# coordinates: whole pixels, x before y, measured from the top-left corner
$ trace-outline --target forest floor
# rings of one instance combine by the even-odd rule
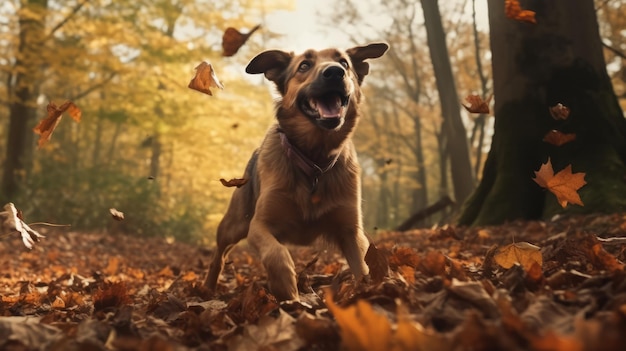
[[[211,249],[158,239],[58,230],[43,232],[46,237],[31,250],[25,250],[18,236],[4,237],[0,244],[0,350],[337,350],[623,350],[626,343],[626,275],[622,261],[626,263],[626,214],[559,218],[550,222],[515,222],[500,226],[477,228],[442,227],[401,232],[379,232],[367,258],[372,271],[370,281],[355,283],[344,260],[336,252],[315,248],[293,248],[302,301],[280,304],[267,292],[265,272],[243,242],[233,251],[220,280],[219,291],[213,297],[201,285],[211,254]]]

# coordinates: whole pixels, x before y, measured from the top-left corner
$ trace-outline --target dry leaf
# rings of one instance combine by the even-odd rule
[[[8,203],[2,208],[5,210],[0,212],[0,232],[9,233],[16,231],[20,233],[24,245],[29,249],[31,249],[35,243],[40,241],[40,239],[45,237],[31,228],[23,221],[21,211],[17,210],[13,203]]]
[[[570,111],[570,109],[566,106],[560,103],[556,104],[556,105],[549,108],[549,111],[552,117],[556,120],[565,120],[569,117]]]
[[[248,182],[248,179],[242,178],[235,178],[228,180],[228,181],[223,178],[221,178],[220,181],[225,187],[236,187],[238,188],[244,185]]]
[[[334,303],[331,292],[327,292],[326,297],[326,303],[329,309],[334,316],[341,330],[342,342],[345,348],[351,351],[359,350],[384,351],[388,351],[392,340],[392,331],[390,323],[385,316],[376,312],[368,302],[361,300],[357,300],[356,304],[343,308],[340,307]]]
[[[465,109],[471,113],[488,114],[490,111],[489,106],[490,100],[491,102],[492,95],[488,97],[484,102],[481,97],[477,95],[468,95],[465,100],[471,104],[469,106],[462,104]]]
[[[210,89],[211,87],[215,87],[220,89],[224,89],[224,87],[217,77],[212,65],[207,63],[203,60],[196,68],[196,75],[193,77],[188,86],[190,88],[212,96],[213,95]]]
[[[365,256],[365,260],[370,270],[370,276],[374,284],[377,284],[383,281],[385,276],[388,274],[389,267],[389,263],[386,255],[383,251],[379,249],[371,242]]]
[[[254,27],[247,33],[240,33],[237,29],[230,27],[225,30],[222,40],[223,56],[228,57],[235,55],[240,48],[244,45],[251,35],[261,27],[260,23]]]
[[[517,20],[518,21],[536,24],[535,15],[535,11],[526,10],[522,10],[521,6],[518,0],[505,0],[505,14],[508,18]]]
[[[413,321],[407,309],[404,305],[398,304],[397,313],[398,320],[393,340],[393,346],[390,350],[397,351],[430,350],[444,350],[453,349],[450,341],[440,334],[437,334],[431,331],[427,331],[420,323]]]
[[[115,209],[116,208],[110,208],[109,211],[113,219],[120,221],[124,220],[124,213]]]
[[[47,106],[47,117],[40,121],[33,131],[40,136],[38,143],[39,148],[43,146],[51,137],[53,132],[59,123],[64,112],[68,112],[71,118],[78,122],[80,122],[82,114],[81,110],[71,101],[67,101],[58,107],[51,101]]]
[[[557,130],[551,130],[544,136],[543,141],[556,146],[561,146],[572,141],[576,140],[576,134],[572,133],[563,133]]]
[[[525,271],[529,271],[535,263],[542,267],[542,255],[539,247],[526,242],[520,242],[507,245],[499,249],[494,256],[494,260],[503,268],[508,269],[514,265],[519,264],[523,267]]]
[[[586,184],[585,178],[585,173],[572,173],[572,168],[571,164],[562,170],[555,174],[550,160],[549,158],[546,164],[542,164],[539,170],[535,172],[535,177],[533,180],[542,187],[547,189],[555,195],[560,205],[564,208],[567,206],[568,202],[582,206],[584,205],[577,191]]]

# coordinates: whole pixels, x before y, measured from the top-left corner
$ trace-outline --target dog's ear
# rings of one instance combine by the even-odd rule
[[[373,43],[365,46],[359,46],[348,49],[346,52],[349,56],[353,64],[353,66],[358,78],[358,83],[361,84],[364,78],[369,72],[369,64],[363,60],[380,57],[388,50],[389,46],[387,43]]]
[[[286,70],[294,54],[278,50],[268,50],[270,51],[265,51],[259,54],[250,61],[246,68],[246,72],[250,74],[258,74],[263,73],[267,79],[277,84],[278,88],[282,91],[282,80],[281,78]]]

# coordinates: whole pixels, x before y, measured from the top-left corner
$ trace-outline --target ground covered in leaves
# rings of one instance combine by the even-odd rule
[[[65,231],[42,231],[47,236],[31,250],[24,249],[17,235],[0,240],[0,350],[313,350],[622,350],[626,342],[626,275],[622,262],[626,262],[626,215],[559,218],[551,222],[516,222],[501,226],[469,229],[447,226],[433,229],[378,233],[367,257],[372,270],[370,281],[354,282],[343,259],[337,253],[319,248],[293,248],[302,302],[278,304],[267,290],[264,272],[243,243],[230,256],[220,282],[219,291],[213,297],[200,284],[212,252],[208,249],[156,239]]]

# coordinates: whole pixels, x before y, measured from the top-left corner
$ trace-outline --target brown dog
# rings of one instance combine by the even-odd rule
[[[217,230],[217,248],[204,285],[214,292],[226,255],[235,244],[247,236],[249,244],[257,251],[267,272],[270,291],[280,300],[298,299],[295,265],[284,243],[307,245],[320,237],[335,245],[342,251],[356,280],[368,274],[370,270],[363,259],[370,244],[362,229],[360,168],[351,138],[359,118],[359,105],[362,99],[360,85],[369,71],[369,65],[365,60],[382,56],[389,47],[384,42],[342,50],[337,49],[309,50],[301,55],[275,50],[266,51],[253,58],[246,68],[246,73],[257,74],[262,73],[275,84],[282,97],[277,104],[277,124],[270,128],[261,146],[255,151],[246,168],[244,177],[249,182],[234,191],[229,207]]]

